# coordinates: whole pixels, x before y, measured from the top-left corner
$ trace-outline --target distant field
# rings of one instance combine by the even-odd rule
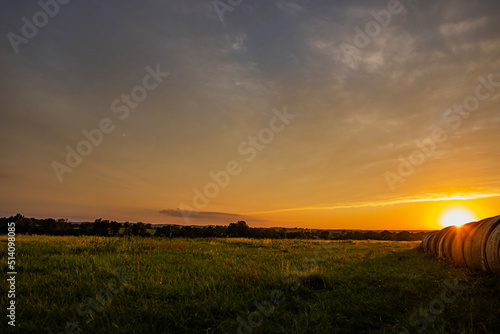
[[[399,333],[403,332],[416,333],[423,328],[428,333],[500,333],[500,282],[496,279],[454,267],[422,252],[417,242],[280,240],[232,239],[178,239],[30,236],[17,236],[17,327],[3,332],[35,333],[61,333],[78,333],[78,328],[83,333],[227,333],[317,333]],[[6,237],[0,237],[1,272],[7,272]],[[1,301],[5,313],[7,283],[3,278]],[[3,328],[7,328],[7,319],[3,314]],[[447,285],[455,286],[452,292]]]

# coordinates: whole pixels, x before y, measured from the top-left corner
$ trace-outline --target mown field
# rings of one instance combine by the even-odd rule
[[[17,236],[16,327],[6,326],[7,282],[2,278],[2,332],[35,333],[186,333],[492,333],[500,333],[500,282],[496,278],[455,267],[422,252],[419,242],[343,241],[226,239],[172,239],[33,236]],[[1,273],[7,273],[7,256],[6,237],[0,237]]]

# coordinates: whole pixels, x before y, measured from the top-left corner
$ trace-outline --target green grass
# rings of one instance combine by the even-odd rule
[[[173,239],[30,236],[16,236],[17,255],[16,328],[8,327],[5,313],[2,322],[6,332],[33,333],[64,332],[65,323],[75,322],[84,333],[237,333],[238,319],[253,320],[253,333],[400,333],[406,329],[412,334],[422,327],[414,323],[424,317],[417,315],[411,323],[410,316],[440,297],[446,286],[445,280],[454,281],[456,277],[461,285],[467,287],[454,301],[446,304],[443,312],[427,323],[426,333],[500,333],[500,283],[496,279],[452,266],[422,252],[417,242],[344,241],[217,239]],[[85,324],[86,317],[78,314],[79,305],[89,299],[94,299],[113,282],[112,272],[123,272],[133,277],[122,291],[111,295],[111,303],[95,313],[91,322]],[[7,272],[6,237],[0,237],[1,272]],[[258,311],[254,302],[265,305],[273,300],[278,304],[269,313]],[[2,279],[1,307],[5,311],[7,283]],[[240,327],[249,334],[251,327]]]

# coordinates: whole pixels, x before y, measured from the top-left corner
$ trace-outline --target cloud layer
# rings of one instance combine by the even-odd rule
[[[269,212],[289,208],[346,207],[360,203],[393,203],[410,198],[432,198],[433,194],[500,194],[498,130],[500,123],[498,113],[499,87],[454,130],[442,119],[445,112],[475,92],[479,77],[491,75],[500,83],[500,3],[492,0],[468,1],[402,1],[401,10],[389,15],[388,1],[245,1],[224,14],[224,24],[210,1],[112,1],[71,2],[59,8],[59,12],[15,53],[7,37],[0,46],[0,59],[3,69],[0,78],[0,129],[1,169],[0,214],[21,213],[42,216],[106,216],[114,219],[182,223],[179,209],[182,203],[192,204],[196,191],[213,181],[208,173],[224,170],[230,160],[238,161],[244,169],[203,208],[194,207],[196,221],[231,220],[246,212]],[[51,164],[55,161],[65,164],[68,146],[74,150],[85,137],[82,131],[96,129],[103,118],[109,118],[116,128],[59,183]],[[273,108],[285,107],[298,117],[261,150],[255,160],[247,164],[238,151],[239,144],[269,126]],[[391,190],[384,176],[386,172],[397,173],[401,157],[408,158],[438,126],[445,126],[449,136],[412,174]],[[171,74],[121,121],[111,107],[113,101],[128,93],[131,97],[135,87],[142,84],[148,66],[157,66]],[[41,9],[37,3],[8,0],[1,5],[1,32],[22,35],[23,16],[30,20]],[[323,219],[335,222],[335,209]],[[288,223],[306,225],[311,222],[302,219]]]

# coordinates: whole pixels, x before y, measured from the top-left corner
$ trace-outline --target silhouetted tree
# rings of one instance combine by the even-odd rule
[[[110,234],[113,236],[117,236],[121,227],[121,223],[119,223],[115,221],[111,221],[109,226],[110,228]]]
[[[94,220],[93,229],[93,233],[94,235],[103,236],[109,236],[109,229],[110,225],[109,220],[102,220],[101,218]]]
[[[21,234],[25,233],[34,234],[65,235],[89,235],[112,236],[120,235],[120,230],[123,226],[123,235],[134,235],[149,237],[148,228],[154,229],[156,237],[185,237],[190,238],[213,237],[225,237],[278,238],[303,239],[320,239],[343,240],[351,239],[360,240],[368,239],[377,240],[386,240],[411,241],[422,240],[427,232],[416,232],[402,231],[397,233],[386,230],[380,233],[376,231],[362,231],[344,230],[340,231],[320,230],[311,230],[299,228],[288,229],[266,228],[250,228],[244,220],[224,226],[219,225],[202,227],[171,225],[156,228],[152,225],[143,223],[131,224],[127,222],[123,224],[113,221],[97,219],[92,223],[86,222],[78,224],[70,224],[67,219],[58,219],[48,218],[44,219],[28,218],[18,214],[14,216],[0,218],[0,233],[7,233],[7,223],[16,222],[16,233]]]
[[[394,240],[393,235],[393,233],[386,230],[385,229],[382,233],[381,231],[381,239],[384,240]]]
[[[216,231],[214,227],[212,226],[207,226],[209,227],[205,227],[203,231],[203,237],[216,237]]]
[[[230,223],[226,230],[226,234],[231,237],[246,237],[250,236],[250,229],[246,222],[244,221],[239,221],[236,223]]]
[[[320,236],[320,238],[324,240],[328,240],[330,237],[330,232],[328,231],[321,231]]]
[[[128,236],[132,235],[132,224],[128,223],[130,222],[125,222],[123,225],[123,235]]]
[[[133,224],[132,229],[132,233],[133,235],[144,236],[149,236],[146,225],[143,224],[145,223],[139,222],[135,224]]]
[[[161,237],[167,237],[171,238],[172,235],[171,226],[162,226],[164,227],[160,227],[156,228],[156,230],[154,236]]]
[[[93,225],[92,223],[84,222],[79,225],[79,234],[82,235],[92,235],[93,229]]]
[[[409,232],[407,231],[402,231],[396,234],[395,240],[402,241],[406,241],[411,240],[411,236]]]

